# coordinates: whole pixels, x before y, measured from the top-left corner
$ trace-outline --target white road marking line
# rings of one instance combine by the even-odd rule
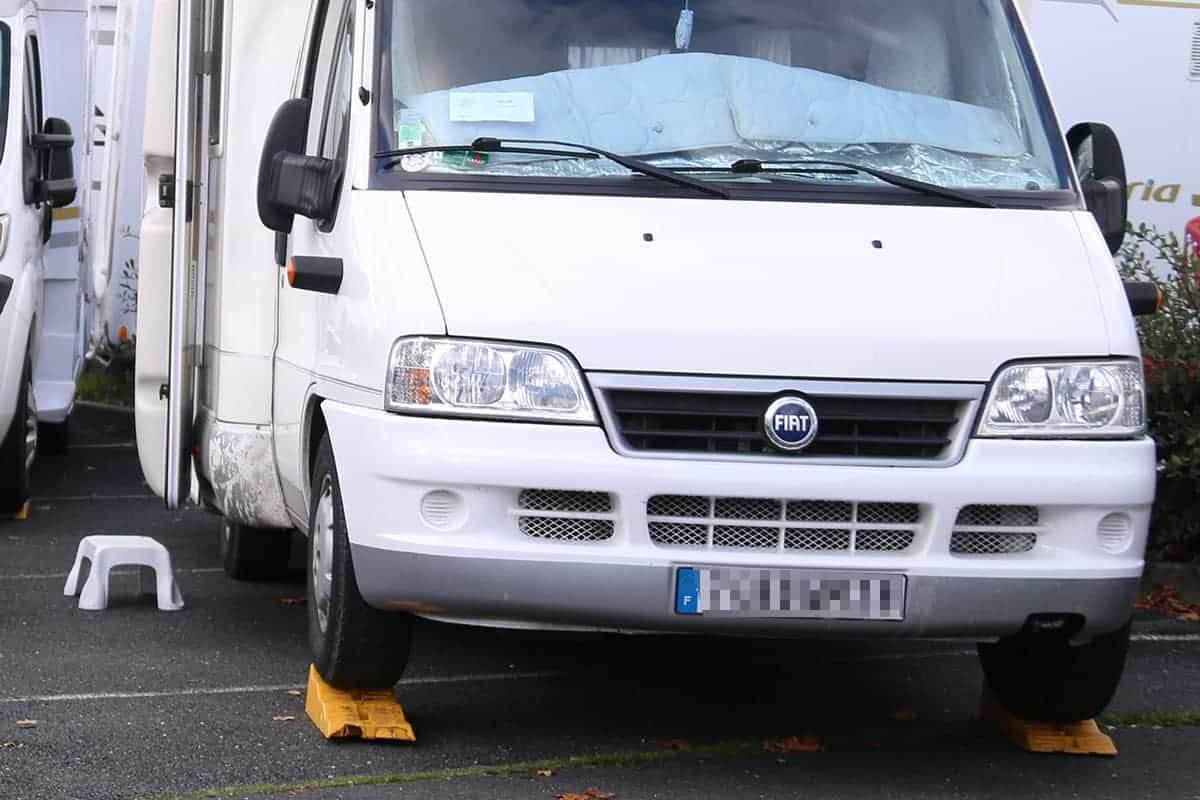
[[[20,697],[0,697],[0,705],[134,699],[154,699],[180,697],[267,693],[306,690],[306,684],[281,684],[253,686],[201,688],[166,691],[35,695]],[[436,685],[540,679],[562,677],[568,673],[554,671],[493,673],[453,676],[401,679],[398,686]]]
[[[1130,641],[1139,642],[1169,643],[1200,642],[1200,634],[1158,634],[1147,633],[1143,634],[1133,634]]]
[[[21,574],[11,575],[0,575],[0,581],[31,580],[43,580],[66,579],[70,574],[66,572],[60,573]],[[224,572],[223,568],[194,568],[190,569],[175,569],[175,574],[210,574]],[[119,569],[110,571],[110,576],[131,576],[138,575],[137,570]]]
[[[271,685],[185,689],[173,691],[35,695],[19,697],[0,697],[0,705],[131,699],[149,699],[179,697],[266,693],[305,690],[306,684]],[[570,673],[559,671],[538,671],[532,672],[469,674],[457,676],[403,678],[397,686],[443,685],[556,678],[567,677]],[[928,653],[897,653],[828,660],[834,662],[863,662],[967,657],[976,655],[973,649]],[[1159,643],[1164,642],[1200,642],[1200,634],[1134,634],[1130,640],[1137,642]]]

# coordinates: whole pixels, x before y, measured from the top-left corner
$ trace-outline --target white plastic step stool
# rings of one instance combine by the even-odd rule
[[[153,569],[155,573],[155,589],[159,611],[175,611],[184,608],[182,596],[174,577],[169,553],[163,545],[151,538],[136,536],[88,536],[80,542],[75,561],[64,588],[64,595],[70,597],[80,594],[78,585],[82,564],[86,560],[91,563],[90,573],[80,596],[79,608],[83,610],[98,611],[107,609],[109,577],[111,569],[122,566],[140,566],[144,568],[141,578],[143,594],[147,592],[145,569]]]

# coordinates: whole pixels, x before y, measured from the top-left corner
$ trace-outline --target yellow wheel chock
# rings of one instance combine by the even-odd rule
[[[326,683],[314,665],[310,667],[305,706],[306,713],[326,739],[343,738],[358,738],[374,740],[416,741],[415,734],[394,694],[392,689],[357,691],[340,690]]]
[[[1080,755],[1115,756],[1117,749],[1112,739],[1101,731],[1094,720],[1061,724],[1033,722],[1016,717],[1002,707],[990,692],[984,692],[982,715],[984,719],[998,728],[1016,746],[1028,752]]]
[[[0,514],[0,521],[27,521],[29,517],[30,507],[30,503],[27,501],[23,507],[18,511],[14,513],[4,514]]]

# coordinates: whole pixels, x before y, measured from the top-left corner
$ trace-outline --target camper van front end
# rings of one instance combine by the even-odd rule
[[[318,671],[344,689],[389,684],[405,670],[413,615],[484,625],[782,637],[953,637],[977,640],[988,685],[1012,712],[1043,721],[1081,720],[1107,705],[1122,671],[1155,490],[1155,444],[1147,437],[1144,378],[1130,302],[1112,261],[1124,234],[1127,184],[1117,136],[1100,123],[1060,130],[1014,0],[836,0],[715,2],[693,8],[674,0],[497,0],[382,0],[366,5],[318,1],[294,94],[273,116],[258,164],[257,206],[279,266],[271,400],[273,455],[289,517],[308,535],[309,634]]]

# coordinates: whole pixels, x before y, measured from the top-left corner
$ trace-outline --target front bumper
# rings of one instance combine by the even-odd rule
[[[1141,571],[1156,475],[1153,442],[1086,442],[972,441],[960,463],[946,468],[828,467],[785,461],[769,463],[666,461],[618,456],[600,428],[412,418],[327,401],[323,409],[334,445],[359,588],[368,603],[382,608],[405,609],[435,617],[492,624],[789,636],[819,635],[993,638],[1018,631],[1032,614],[1078,614],[1086,619],[1085,635],[1117,629],[1128,620]],[[659,494],[920,504],[921,522],[913,546],[899,553],[812,552],[662,548],[650,541],[646,500]],[[679,616],[674,611],[675,569],[708,565],[893,573],[907,576],[908,592],[904,621],[884,622]],[[517,498],[523,489],[605,492],[614,496],[615,535],[603,542],[569,542],[530,538],[517,526]],[[949,544],[959,510],[970,505],[1032,505],[1040,508],[1045,530],[1031,552],[975,557],[952,555]],[[1133,524],[1126,547],[1115,553],[1102,548],[1096,531],[1101,520],[1114,512],[1126,515]],[[461,501],[456,514],[434,527],[422,513],[422,500],[435,491],[449,492]]]

